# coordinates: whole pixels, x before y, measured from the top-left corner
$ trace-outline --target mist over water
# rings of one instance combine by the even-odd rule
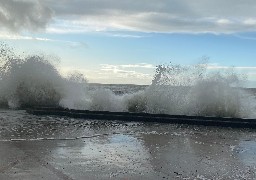
[[[47,56],[41,55],[17,56],[14,51],[5,45],[1,45],[0,76],[0,103],[2,107],[17,108],[21,108],[37,106],[61,106],[67,108],[106,111],[122,111],[189,115],[229,117],[240,117],[255,118],[255,96],[241,87],[245,80],[244,76],[236,73],[231,69],[223,71],[211,71],[207,70],[207,64],[201,63],[196,65],[186,66],[171,64],[158,65],[151,85],[137,92],[123,93],[117,94],[109,89],[99,87],[92,89],[83,75],[78,72],[74,72],[65,77],[61,75],[51,59]]]

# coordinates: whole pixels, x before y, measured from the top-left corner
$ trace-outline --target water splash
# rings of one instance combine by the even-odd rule
[[[234,72],[233,68],[223,71],[219,71],[209,72],[207,69],[207,64],[199,64],[192,66],[185,66],[169,64],[165,65],[161,65],[157,66],[156,73],[151,85],[143,92],[138,93],[128,100],[128,109],[131,109],[136,112],[141,110],[145,112],[154,113],[179,114],[188,115],[206,116],[229,117],[255,117],[254,111],[255,109],[255,97],[247,91],[242,88],[245,80],[245,76]],[[140,102],[141,99],[144,102]]]
[[[8,106],[13,108],[20,107],[29,106],[46,105],[48,106],[57,105],[62,96],[60,90],[62,87],[61,77],[58,72],[56,68],[43,57],[39,56],[29,56],[23,59],[14,56],[11,58],[7,58],[2,61],[1,72],[0,76],[1,82],[0,94],[1,100],[1,104],[8,104]]]
[[[42,55],[27,55],[21,56],[15,55],[14,50],[3,44],[0,47],[2,53],[0,57],[1,61],[0,68],[0,105],[12,108],[21,108],[35,106],[59,106],[59,103],[66,98],[70,98],[71,94],[75,94],[74,87],[71,92],[70,87],[74,86],[77,91],[83,87],[77,85],[82,83],[82,76],[77,73],[72,74],[66,78],[60,75],[59,71],[54,64],[54,58]]]
[[[90,99],[87,92],[88,92],[88,88],[87,81],[84,76],[84,75],[77,71],[76,71],[71,73],[65,78],[63,78],[65,83],[64,83],[62,91],[63,93],[64,91],[63,96],[59,103],[60,106],[72,109],[88,109],[89,107],[89,99]]]
[[[52,60],[43,55],[25,56],[16,56],[13,50],[4,45],[0,46],[1,51],[0,62],[0,105],[13,108],[35,106],[61,106],[74,109],[82,109],[104,111],[124,111],[135,112],[158,113],[173,114],[228,117],[248,117],[252,118],[256,117],[254,113],[255,109],[255,97],[247,91],[244,90],[241,82],[245,80],[244,76],[236,73],[231,69],[224,71],[209,71],[205,63],[201,63],[191,66],[186,66],[171,64],[166,64],[157,66],[155,75],[150,86],[140,91],[121,94],[117,95],[111,90],[102,88],[90,89],[87,81],[81,73],[77,72],[70,74],[66,77],[61,76],[58,70],[55,66]]]

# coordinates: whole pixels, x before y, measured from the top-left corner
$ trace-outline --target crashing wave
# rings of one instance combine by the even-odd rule
[[[140,91],[117,95],[110,90],[102,88],[94,89],[90,89],[86,80],[82,74],[77,72],[71,74],[67,77],[61,76],[59,72],[50,59],[43,55],[25,56],[27,57],[16,56],[11,49],[4,45],[1,46],[0,81],[0,105],[12,108],[39,106],[60,106],[75,109],[83,109],[101,111],[122,111],[189,115],[232,117],[256,117],[253,113],[255,109],[255,97],[247,91],[242,88],[242,84],[244,77],[236,73],[231,69],[226,71],[210,72],[207,68],[207,64],[199,64],[192,66],[186,66],[170,64],[166,64],[157,66],[155,75],[150,86]]]

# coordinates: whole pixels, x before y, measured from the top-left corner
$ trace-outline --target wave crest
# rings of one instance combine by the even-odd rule
[[[137,92],[132,92],[118,95],[108,89],[101,88],[91,89],[87,81],[81,73],[75,72],[66,77],[62,77],[52,61],[43,56],[36,55],[23,57],[15,55],[11,49],[4,45],[1,46],[0,81],[0,105],[12,108],[38,106],[61,106],[76,109],[83,109],[101,111],[122,111],[135,112],[158,113],[187,115],[208,116],[235,117],[256,117],[254,113],[255,109],[255,97],[247,91],[243,90],[241,82],[245,80],[244,76],[236,73],[231,69],[224,71],[209,71],[206,64],[199,64],[192,66],[186,66],[170,64],[166,64],[157,66],[155,75],[150,86]]]

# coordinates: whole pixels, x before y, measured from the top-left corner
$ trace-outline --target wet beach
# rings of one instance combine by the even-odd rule
[[[252,129],[241,129],[195,126],[155,123],[143,123],[115,121],[108,121],[76,119],[54,116],[36,116],[28,114],[24,111],[0,110],[0,179],[256,179],[256,158],[255,154],[256,150],[256,131]]]

